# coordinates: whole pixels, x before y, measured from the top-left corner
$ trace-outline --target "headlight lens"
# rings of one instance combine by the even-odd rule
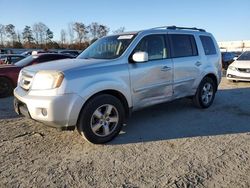
[[[227,67],[231,70],[236,71],[238,70],[233,66],[232,66]]]
[[[40,71],[36,73],[33,80],[31,89],[36,90],[43,90],[52,89],[60,87],[61,84],[64,78],[64,77],[63,73],[59,72],[49,71]]]

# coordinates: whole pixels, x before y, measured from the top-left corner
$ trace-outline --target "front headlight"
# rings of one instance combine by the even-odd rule
[[[52,89],[60,87],[61,84],[64,78],[64,77],[63,73],[54,71],[40,71],[36,73],[33,79],[32,85],[31,89],[36,90],[43,90]]]
[[[236,67],[232,66],[229,66],[228,68],[233,71],[237,71]]]

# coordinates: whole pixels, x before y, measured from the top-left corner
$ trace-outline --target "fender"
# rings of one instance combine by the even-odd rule
[[[114,90],[119,92],[122,94],[123,94],[127,101],[129,107],[132,107],[132,101],[130,88],[122,81],[114,80],[104,80],[100,81],[100,80],[95,82],[89,83],[87,87],[83,88],[84,89],[80,91],[79,95],[87,101],[88,99],[97,93],[107,90]]]

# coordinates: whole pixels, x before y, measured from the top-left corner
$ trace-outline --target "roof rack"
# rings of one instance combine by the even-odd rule
[[[184,27],[170,26],[159,26],[161,27],[156,27],[151,29],[162,29],[160,28],[164,29],[177,30],[194,30],[202,32],[206,32],[206,30],[194,27]]]

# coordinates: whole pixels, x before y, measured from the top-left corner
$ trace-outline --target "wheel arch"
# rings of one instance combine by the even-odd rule
[[[210,74],[206,74],[203,78],[207,77],[211,78],[214,82],[216,87],[216,92],[218,89],[218,81],[216,75],[212,73],[208,73]]]
[[[116,97],[121,103],[123,105],[125,112],[126,119],[130,116],[131,112],[131,107],[130,109],[129,104],[124,94],[121,92],[117,90],[111,89],[104,89],[106,90],[102,90],[97,92],[93,94],[88,98],[87,98],[82,107],[78,116],[78,121],[81,113],[81,112],[89,101],[94,98],[101,95],[106,94]]]
[[[8,80],[9,80],[12,85],[13,89],[15,85],[12,79],[7,76],[3,75],[0,75],[0,78],[4,78]]]

